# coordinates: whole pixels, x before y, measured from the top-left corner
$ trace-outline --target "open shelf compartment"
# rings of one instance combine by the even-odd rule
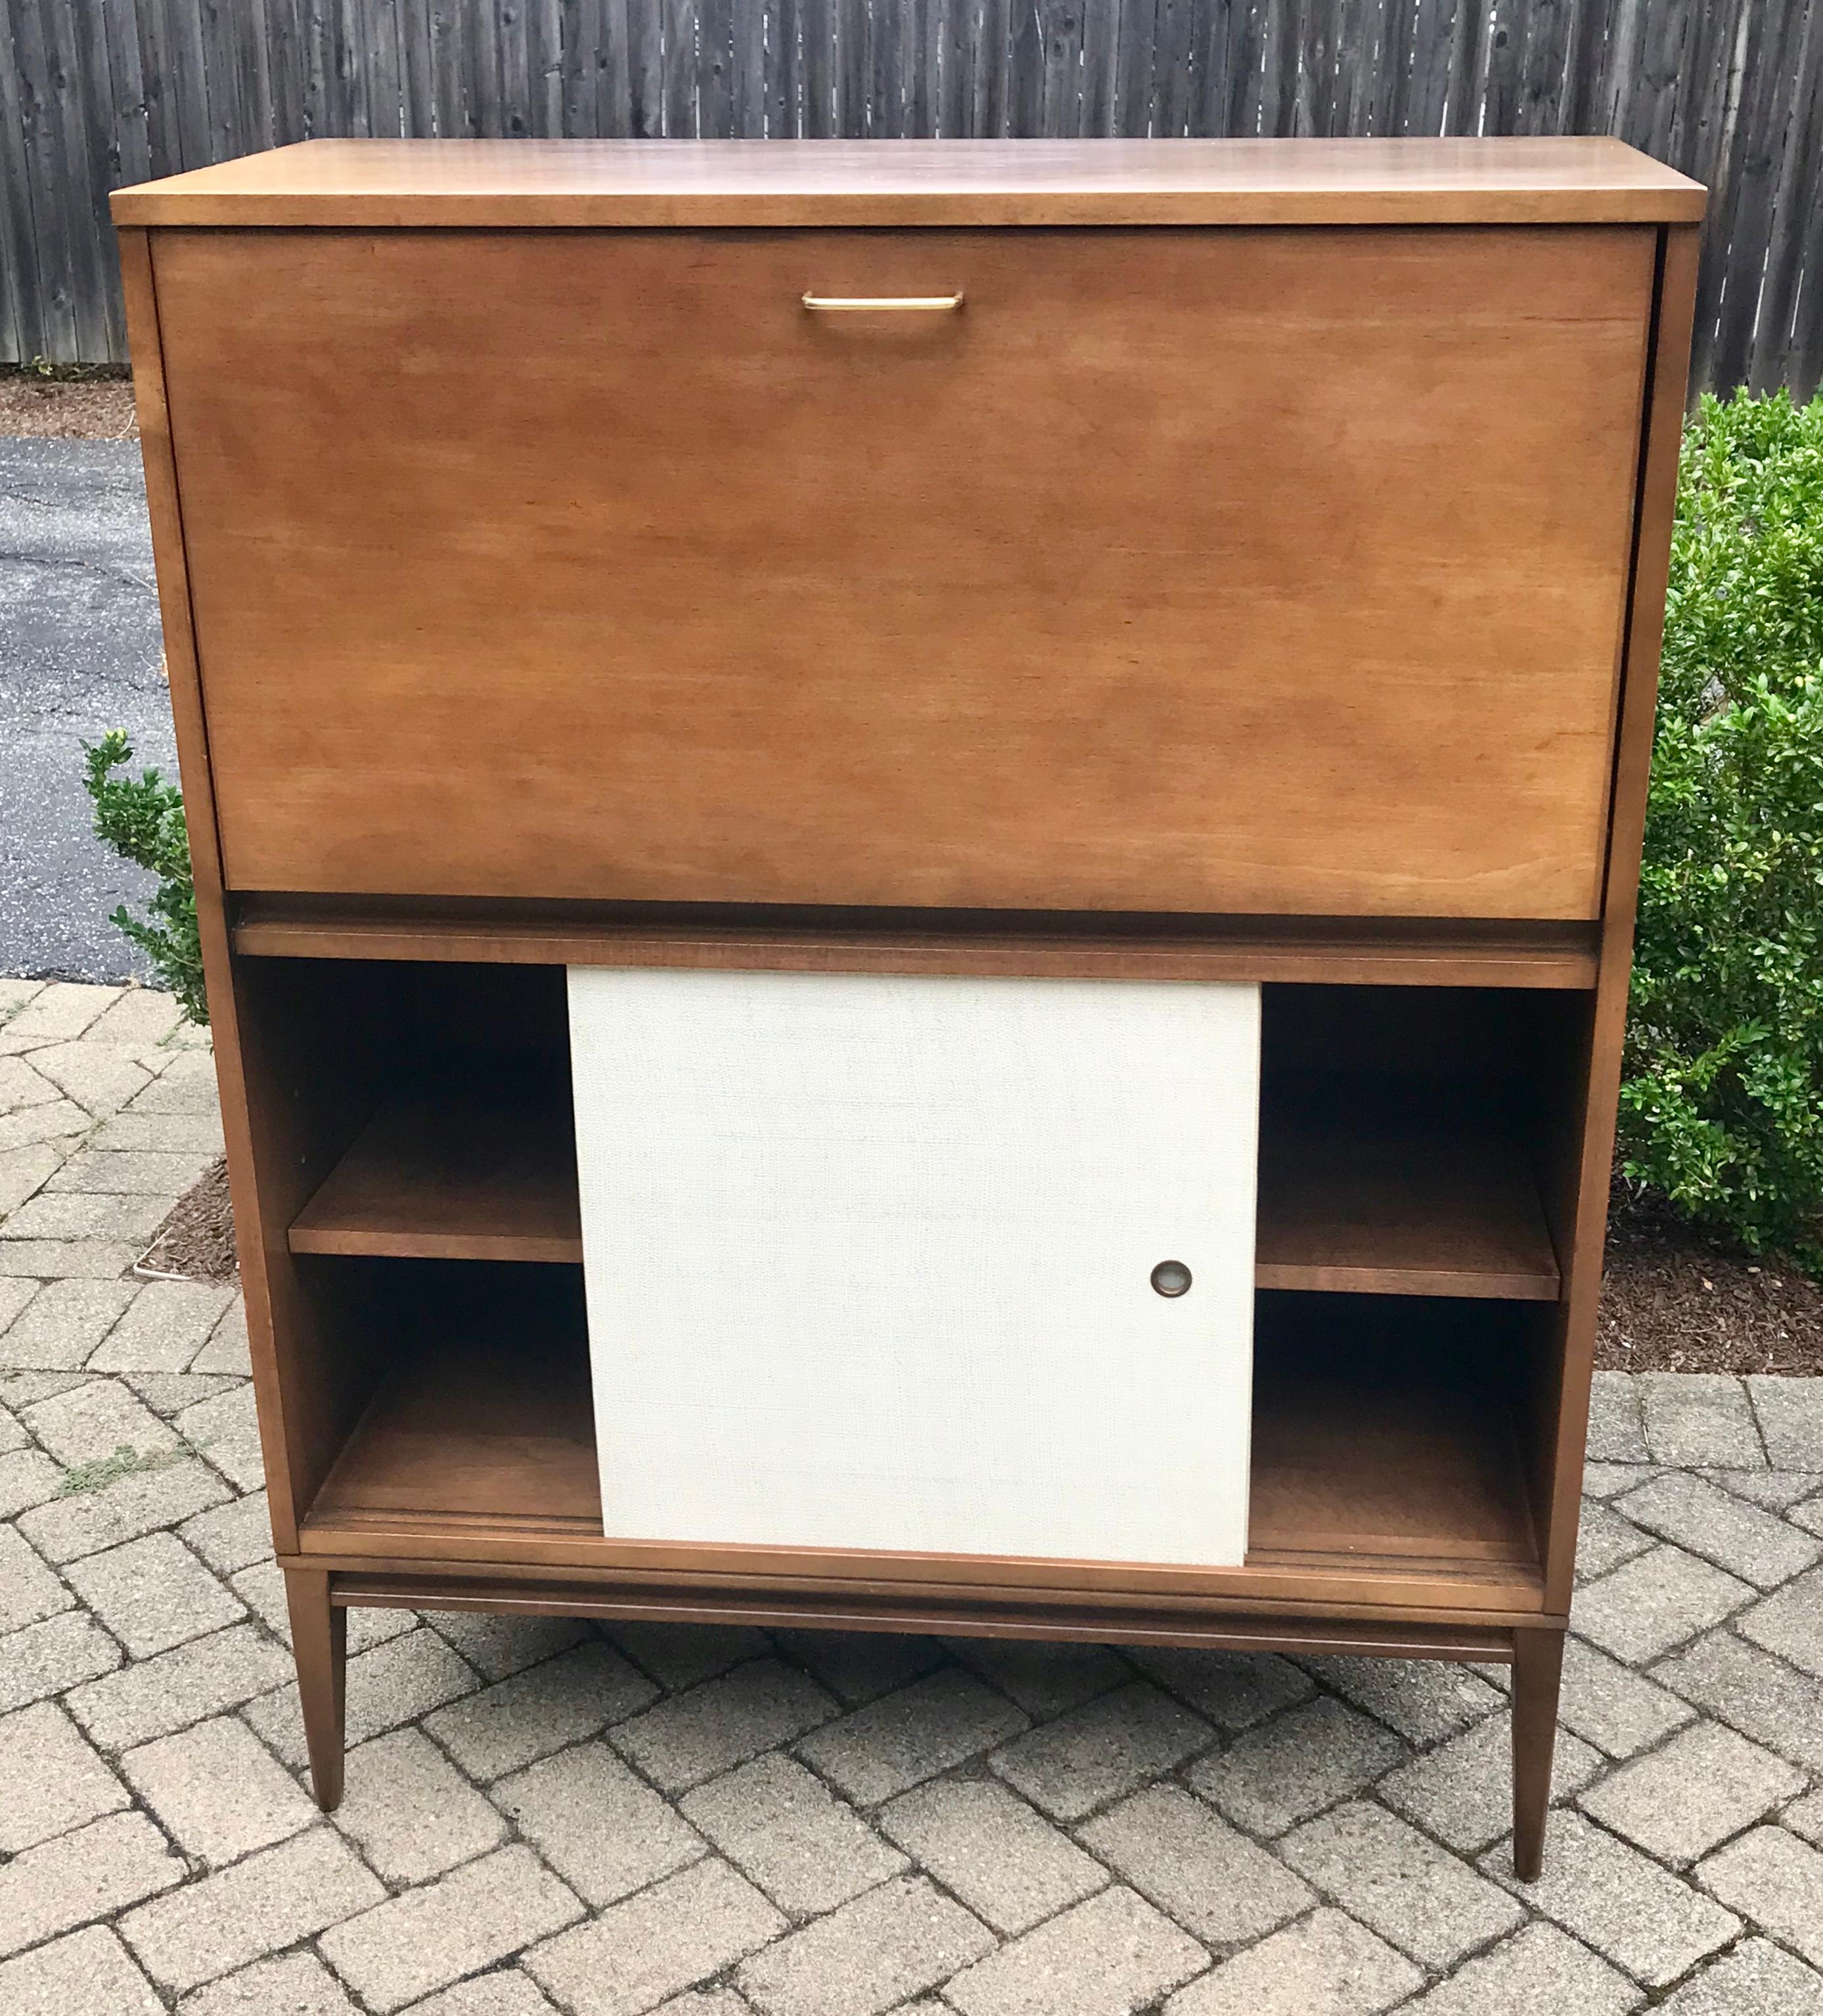
[[[1537,1553],[1526,1463],[1530,1379],[1544,1345],[1547,1312],[1522,1304],[1264,1293],[1258,1299],[1249,1552],[1239,1575],[1437,1574],[1525,1589],[1536,1580]],[[394,1546],[402,1534],[455,1559],[512,1558],[530,1545],[585,1565],[613,1544],[602,1532],[580,1269],[321,1260],[307,1264],[366,1324],[372,1385],[312,1504],[306,1528],[317,1546]]]
[[[289,1244],[294,1253],[580,1264],[582,1255],[574,1128],[567,1102],[541,1082],[504,1096],[498,1089],[437,1093],[431,1089],[386,1099],[289,1228]]]
[[[1562,1015],[1562,997],[1541,992],[1276,985],[1265,990],[1256,1286],[1279,1290],[1555,1300],[1560,1278],[1526,1117],[1541,1103],[1530,1095],[1542,1037]],[[496,968],[477,1039],[493,1044],[484,1060],[451,1047],[448,1015],[427,1018],[431,1040],[411,1046],[368,1118],[289,1228],[293,1253],[579,1263],[582,1256],[561,987],[536,984],[556,969]]]
[[[1285,1291],[1555,1301],[1561,1284],[1552,1218],[1552,1144],[1541,1132],[1538,1116],[1562,1103],[1548,1096],[1576,1003],[1534,992],[1402,987],[1271,986],[1264,992],[1256,1286]]]
[[[1257,1296],[1249,1562],[1377,1559],[1533,1567],[1537,1560],[1526,1452],[1535,1443],[1531,1398],[1552,1330],[1548,1313],[1520,1302],[1264,1292]]]

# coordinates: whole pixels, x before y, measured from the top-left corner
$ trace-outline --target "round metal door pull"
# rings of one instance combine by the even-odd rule
[[[1182,1262],[1174,1260],[1166,1260],[1158,1263],[1151,1272],[1150,1282],[1156,1293],[1168,1298],[1180,1297],[1187,1292],[1192,1284],[1192,1273]]]

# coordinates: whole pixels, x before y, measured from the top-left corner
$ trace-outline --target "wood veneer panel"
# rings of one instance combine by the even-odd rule
[[[422,1097],[386,1103],[355,1140],[289,1229],[293,1252],[581,1264],[582,1256],[573,1129],[560,1106],[531,1100],[513,1103]]]
[[[232,887],[525,898],[1588,920],[1598,914],[1654,234],[1640,227],[1531,229],[663,233],[161,230],[153,248],[225,868]],[[815,317],[800,305],[806,286],[840,294],[967,293],[958,315]]]
[[[1595,137],[1490,139],[833,142],[712,142],[320,140],[264,153],[114,193],[112,213],[120,224],[483,225],[982,225],[1653,221],[1701,216],[1700,185],[1615,141]]]

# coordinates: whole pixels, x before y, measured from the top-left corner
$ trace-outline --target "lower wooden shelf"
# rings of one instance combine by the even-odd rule
[[[1242,1569],[1120,1571],[1117,1564],[1003,1564],[1013,1581],[1156,1589],[1177,1581],[1218,1593],[1321,1596],[1348,1589],[1368,1603],[1376,1578],[1393,1586],[1383,1600],[1518,1611],[1538,1608],[1537,1551],[1505,1381],[1490,1370],[1510,1359],[1504,1339],[1451,1339],[1449,1311],[1465,1304],[1379,1304],[1408,1317],[1396,1340],[1370,1298],[1263,1296],[1254,1420],[1250,1552]],[[437,1331],[402,1350],[318,1492],[305,1525],[305,1548],[323,1553],[451,1561],[624,1565],[642,1547],[603,1535],[580,1290],[570,1298],[569,1273],[543,1269],[536,1321],[502,1316],[506,1301],[477,1298],[471,1320],[444,1302]],[[894,1557],[858,1555],[832,1571],[891,1579],[913,1572]],[[705,1549],[722,1567],[755,1570],[746,1550]],[[946,1562],[964,1581],[990,1579],[995,1564]],[[1523,1312],[1487,1305],[1504,1334]],[[1339,1334],[1325,1311],[1350,1312]]]

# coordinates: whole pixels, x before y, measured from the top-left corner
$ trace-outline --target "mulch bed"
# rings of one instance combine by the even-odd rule
[[[1598,1330],[1597,1365],[1603,1370],[1823,1375],[1823,1284],[1786,1265],[1756,1258],[1697,1231],[1663,1211],[1620,1203],[1611,1225],[1605,1284]],[[140,1264],[146,1270],[217,1283],[232,1281],[236,1272],[235,1238],[225,1164],[218,1161],[174,1207]]]
[[[1749,1253],[1682,1223],[1663,1209],[1620,1203],[1611,1221],[1605,1289],[1598,1327],[1596,1363],[1600,1370],[1823,1376],[1823,1284],[1790,1265]]]
[[[100,440],[138,438],[138,430],[131,384],[126,377],[96,377],[77,380],[46,380],[31,372],[0,371],[0,435]]]
[[[237,1257],[225,1161],[218,1160],[175,1204],[135,1268],[136,1272],[219,1283],[233,1281],[237,1273]]]

